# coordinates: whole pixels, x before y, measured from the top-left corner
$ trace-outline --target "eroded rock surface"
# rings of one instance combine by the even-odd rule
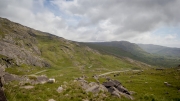
[[[80,82],[80,86],[87,92],[91,92],[96,94],[100,92],[100,91],[103,92],[109,92],[110,94],[118,97],[121,98],[121,96],[122,96],[129,99],[133,100],[134,99],[131,95],[131,92],[126,89],[119,81],[115,80],[107,79],[107,81],[102,83],[102,84],[94,82],[92,82],[88,83],[84,78],[78,78],[77,81]]]
[[[4,78],[3,77],[5,73],[4,74],[5,68],[5,67],[1,65],[0,66],[0,101],[7,101],[2,87],[3,87],[4,82]]]

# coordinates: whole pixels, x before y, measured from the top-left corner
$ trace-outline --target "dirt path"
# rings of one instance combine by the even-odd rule
[[[144,70],[125,70],[121,71],[116,71],[108,72],[98,75],[99,76],[103,76],[114,73],[118,73],[131,71],[134,72],[142,72]]]
[[[99,76],[103,76],[114,73],[126,72],[131,70],[125,70],[123,71],[116,71],[108,72],[98,75]]]
[[[43,70],[38,72],[37,72],[33,74],[29,74],[32,75],[36,75],[43,72],[46,72],[48,70]]]

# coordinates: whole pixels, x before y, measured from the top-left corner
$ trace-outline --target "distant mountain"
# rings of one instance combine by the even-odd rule
[[[171,58],[164,56],[166,55],[161,55],[161,56],[153,54],[143,50],[139,45],[125,41],[115,41],[111,42],[98,42],[82,43],[83,44],[84,44],[90,47],[91,48],[95,49],[102,53],[106,54],[110,54],[115,56],[118,57],[128,57],[132,59],[136,60],[149,64],[158,66],[169,67],[174,66],[176,67],[180,62],[180,58]]]
[[[139,48],[140,47],[145,51],[149,53],[150,53],[163,56],[174,57],[180,57],[180,48],[173,48],[162,46],[150,44],[138,44]]]

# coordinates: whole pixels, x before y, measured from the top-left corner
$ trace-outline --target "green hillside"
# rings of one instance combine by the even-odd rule
[[[180,48],[172,48],[163,46],[148,44],[138,44],[139,48],[140,47],[145,51],[149,53],[151,53],[157,55],[165,56],[173,58],[180,58]]]
[[[114,96],[107,92],[100,91],[99,93],[88,92],[82,88],[82,84],[76,81],[83,77],[85,82],[91,84],[97,83],[95,84],[103,83],[108,78],[114,79],[120,81],[128,90],[132,92],[131,96],[136,100],[141,101],[148,101],[157,100],[168,101],[170,100],[177,101],[180,99],[179,95],[180,83],[180,77],[179,73],[178,68],[173,68],[158,70],[155,69],[158,67],[151,66],[135,60],[128,58],[121,57],[117,57],[113,56],[113,52],[117,54],[121,48],[114,48],[111,53],[111,46],[109,46],[108,51],[103,51],[102,53],[88,47],[84,44],[80,44],[66,39],[43,32],[26,27],[3,18],[0,18],[0,71],[3,84],[3,89],[8,101],[50,101],[50,99],[54,99],[56,101],[130,101],[125,96],[121,96],[121,98]],[[126,47],[126,50],[121,50],[122,53],[129,56],[135,57],[135,55],[128,51],[136,48]],[[53,83],[40,82],[38,78],[52,78],[56,81]],[[60,87],[64,88],[59,94],[57,90]],[[108,48],[101,46],[96,46],[104,50]],[[165,85],[164,82],[169,82],[167,83],[172,85],[170,86]],[[95,77],[96,76],[98,77],[99,83]],[[137,49],[137,52],[142,51]],[[109,51],[111,54],[107,54]]]
[[[127,57],[140,61],[145,62],[145,63],[157,66],[167,67],[171,67],[178,66],[178,65],[180,62],[180,58],[176,58],[168,57],[164,55],[163,56],[157,55],[150,53],[147,52],[142,49],[137,45],[136,44],[124,41],[117,41],[113,42],[99,42],[85,43],[81,43],[84,44],[94,49],[99,50],[99,52],[110,54],[118,57]]]

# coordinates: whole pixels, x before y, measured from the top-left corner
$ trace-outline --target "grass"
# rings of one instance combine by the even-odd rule
[[[23,101],[28,100],[35,101],[37,100],[42,101],[47,100],[52,98],[56,100],[57,101],[80,101],[83,99],[88,99],[94,101],[98,101],[102,100],[107,101],[128,101],[128,99],[124,98],[121,99],[111,96],[107,93],[105,98],[100,98],[91,93],[87,93],[81,89],[81,88],[78,83],[74,82],[73,83],[74,78],[81,77],[79,76],[85,75],[88,77],[87,81],[92,82],[90,81],[95,81],[92,77],[92,75],[97,74],[108,72],[109,71],[100,71],[102,72],[95,71],[91,72],[91,70],[86,69],[84,73],[82,71],[75,67],[71,67],[67,68],[58,68],[60,69],[55,68],[47,69],[49,71],[38,74],[39,75],[47,75],[48,77],[52,77],[56,79],[56,83],[52,84],[41,84],[35,85],[35,88],[28,90],[23,89],[19,87],[17,82],[13,82],[6,85],[5,86],[6,89],[5,92],[7,96],[9,101]],[[130,71],[122,73],[121,72],[119,76],[114,77],[113,74],[108,75],[110,78],[118,80],[125,86],[128,90],[136,92],[133,96],[135,100],[142,101],[179,101],[180,99],[179,95],[180,93],[177,89],[180,89],[180,72],[173,68],[169,69],[165,69],[164,71],[158,71],[154,69],[146,69],[142,72],[136,72]],[[66,85],[68,87],[61,93],[57,93],[56,89],[62,85]],[[173,86],[168,86],[164,85],[164,82],[168,82]],[[102,83],[105,79],[101,78],[100,80]],[[98,94],[101,95],[102,93]]]

